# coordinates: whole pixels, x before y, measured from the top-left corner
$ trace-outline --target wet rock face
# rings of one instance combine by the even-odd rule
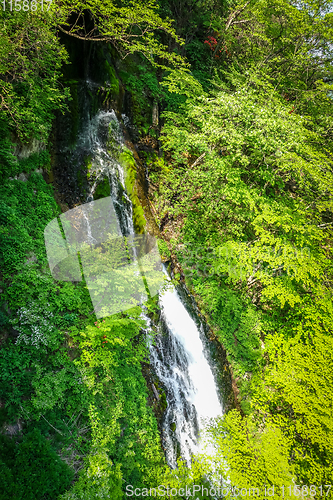
[[[23,426],[19,419],[18,421],[12,424],[6,423],[3,424],[1,431],[1,433],[10,437],[12,437],[20,434],[22,430]]]
[[[67,204],[69,208],[73,208],[77,204],[84,203],[87,187],[86,183],[87,171],[85,163],[85,158],[88,152],[78,145],[77,141],[79,134],[83,130],[85,123],[89,120],[91,111],[91,105],[88,92],[89,89],[84,81],[77,81],[71,88],[72,97],[75,105],[75,109],[71,109],[63,115],[59,114],[56,119],[54,130],[53,147],[54,147],[52,173],[53,171],[53,183],[61,201]]]
[[[23,172],[21,173],[20,173],[17,179],[23,182],[27,182],[27,180],[28,180],[26,176]]]
[[[53,148],[52,155],[52,170],[54,177],[51,181],[57,193],[58,203],[65,204],[70,208],[86,202],[88,187],[87,176],[90,150],[84,142],[80,141],[88,122],[96,115],[99,110],[108,110],[119,106],[123,97],[121,85],[118,79],[112,57],[105,45],[94,42],[83,42],[62,35],[62,40],[68,50],[72,64],[64,67],[65,84],[70,88],[71,98],[68,102],[68,111],[63,114],[57,114],[51,139]]]
[[[60,154],[58,156],[58,161],[53,171],[54,175],[54,184],[60,196],[61,201],[67,204],[70,209],[77,205],[85,202],[87,190],[87,170],[84,163],[85,156],[83,152],[81,155],[67,154]]]

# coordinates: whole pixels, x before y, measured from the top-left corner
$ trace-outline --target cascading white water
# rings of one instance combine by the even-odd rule
[[[150,349],[153,366],[159,379],[165,387],[168,406],[164,416],[163,427],[163,438],[167,460],[172,467],[176,466],[178,456],[182,457],[189,464],[191,460],[191,455],[204,450],[204,442],[198,442],[199,435],[204,429],[205,420],[222,415],[223,411],[212,371],[208,362],[202,340],[204,332],[199,330],[196,324],[187,311],[176,289],[171,285],[166,292],[160,294],[161,318],[161,331]]]
[[[176,289],[171,285],[166,292],[160,294],[161,317],[159,327],[160,331],[153,342],[148,334],[152,366],[166,391],[167,407],[163,420],[163,441],[169,466],[176,467],[177,457],[181,456],[190,464],[191,456],[201,450],[198,437],[204,426],[204,419],[221,415],[223,411],[219,399],[214,377],[206,356],[202,340],[204,334],[191,317],[184,306]],[[123,236],[135,235],[132,217],[132,204],[124,189],[124,172],[117,158],[125,147],[120,125],[114,112],[110,112],[99,112],[89,123],[81,137],[81,146],[90,153],[94,178],[87,201],[91,201],[98,182],[102,177],[109,178],[112,199]],[[150,319],[145,316],[148,323]]]
[[[124,187],[125,183],[124,171],[118,160],[119,155],[125,148],[124,140],[121,127],[114,111],[100,111],[94,117],[88,121],[86,126],[80,135],[78,141],[77,149],[86,151],[91,158],[91,162],[89,174],[92,180],[86,202],[92,201],[97,186],[103,179],[107,178],[110,185],[110,193],[123,235],[129,235],[134,234],[132,215],[132,205],[129,197]]]

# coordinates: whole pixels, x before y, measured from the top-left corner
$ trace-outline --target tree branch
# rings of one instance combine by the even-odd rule
[[[231,25],[234,24],[233,22],[245,9],[249,4],[251,0],[248,0],[245,5],[230,14],[226,24],[226,28],[224,29],[228,30]]]
[[[61,435],[63,435],[62,432],[57,429],[49,422],[48,421],[43,415],[41,415],[48,424],[57,432]]]
[[[108,36],[109,37],[94,37],[82,36],[75,33],[71,33],[71,32],[66,30],[60,25],[58,25],[58,27],[61,31],[67,35],[74,37],[81,40],[96,41],[103,41],[108,42],[113,41],[112,37]]]

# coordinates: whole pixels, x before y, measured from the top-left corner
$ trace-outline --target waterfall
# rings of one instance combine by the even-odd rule
[[[168,405],[163,420],[163,439],[167,460],[170,466],[175,467],[177,459],[180,455],[189,464],[191,460],[191,455],[204,450],[204,442],[198,442],[199,434],[203,431],[206,419],[221,416],[223,412],[213,374],[207,358],[208,354],[205,350],[203,342],[204,332],[195,322],[185,307],[176,289],[172,286],[165,292],[160,294],[161,317],[160,322],[160,332],[155,341],[150,347],[152,363],[159,379],[165,387]]]
[[[125,149],[124,140],[120,125],[114,111],[99,111],[88,123],[80,137],[78,144],[79,148],[88,151],[91,156],[90,176],[93,178],[87,198],[87,202],[94,200],[94,193],[99,182],[105,178],[108,179],[110,186],[110,193],[122,232],[123,236],[134,235],[134,230],[132,216],[132,205],[129,197],[125,189],[125,178],[123,169],[116,157]]]
[[[158,327],[159,333],[153,340],[147,328],[152,367],[165,389],[167,405],[162,424],[162,438],[168,464],[172,467],[176,467],[178,457],[182,457],[189,465],[192,455],[202,450],[199,439],[200,432],[203,431],[205,419],[218,416],[223,412],[214,378],[203,343],[204,333],[202,326],[196,324],[184,305],[177,290],[171,285],[164,293],[160,293],[159,299],[161,314]],[[100,112],[89,121],[80,138],[80,144],[91,156],[91,183],[87,202],[91,201],[99,179],[108,178],[110,185],[110,193],[123,236],[135,235],[132,217],[132,205],[124,186],[124,172],[117,159],[125,147],[121,128],[114,111]],[[149,318],[143,314],[149,326]]]

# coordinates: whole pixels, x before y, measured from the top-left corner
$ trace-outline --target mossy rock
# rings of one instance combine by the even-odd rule
[[[119,162],[126,172],[125,183],[126,191],[130,196],[133,192],[134,188],[137,174],[136,163],[132,153],[128,150],[121,152],[119,158]]]
[[[105,72],[107,76],[107,82],[109,85],[110,92],[115,96],[118,96],[119,94],[120,89],[118,77],[117,78],[116,72],[113,66],[110,65],[106,59],[105,64]]]
[[[162,413],[167,409],[167,403],[166,396],[164,392],[165,391],[162,391],[160,397],[160,405]]]
[[[146,225],[146,221],[144,215],[144,211],[142,207],[139,199],[136,192],[135,185],[137,173],[136,164],[135,160],[131,151],[127,150],[121,153],[119,157],[119,161],[126,173],[125,180],[125,185],[126,191],[131,199],[132,203],[133,211],[133,221],[135,229],[138,234],[143,233]]]
[[[106,177],[101,183],[99,183],[95,191],[94,196],[94,200],[96,200],[110,196],[110,186],[109,181]]]
[[[175,432],[176,428],[176,425],[173,421],[170,425],[170,428],[172,432]]]
[[[92,162],[92,157],[93,156],[89,155],[84,160],[85,165],[87,169],[87,179],[89,180],[91,176]]]

